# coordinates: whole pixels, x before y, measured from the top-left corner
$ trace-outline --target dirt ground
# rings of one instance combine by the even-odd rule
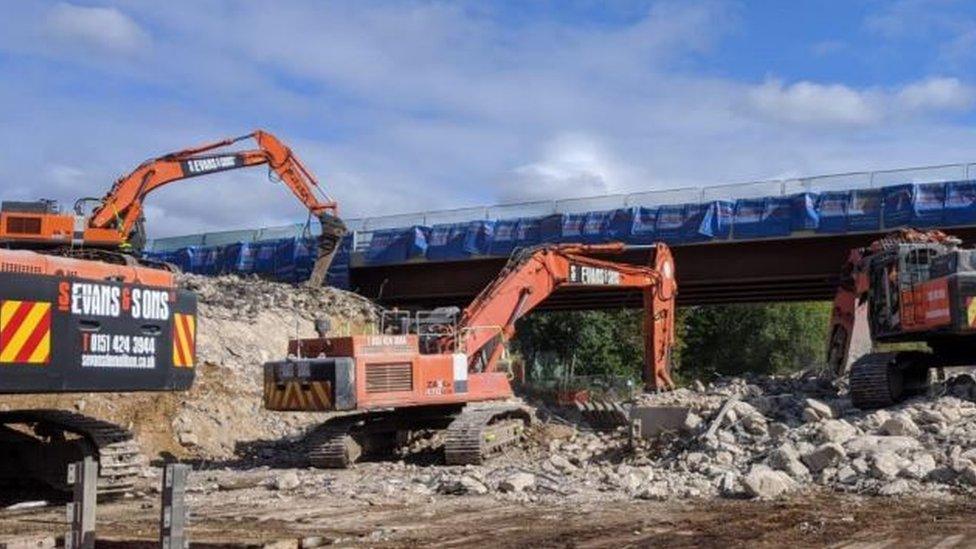
[[[363,499],[325,498],[306,499],[275,495],[244,502],[227,495],[233,492],[216,492],[205,497],[190,496],[193,515],[190,536],[196,542],[234,543],[249,546],[320,536],[330,545],[399,548],[423,546],[458,547],[640,547],[644,546],[697,547],[779,547],[783,546],[880,547],[963,547],[976,545],[976,524],[971,520],[976,503],[968,500],[895,499],[808,495],[778,502],[734,501],[680,502],[621,502],[586,504],[518,504],[485,496],[444,498],[419,502],[381,503]],[[159,512],[153,496],[137,498],[99,506],[98,529],[99,539],[127,542],[153,539]],[[41,510],[0,512],[0,533],[7,535],[35,533],[56,535],[65,529],[63,509],[58,505]]]

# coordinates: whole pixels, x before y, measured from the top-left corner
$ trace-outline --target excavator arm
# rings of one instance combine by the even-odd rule
[[[172,182],[224,171],[266,164],[277,179],[284,183],[322,225],[317,259],[310,284],[320,286],[340,241],[345,232],[345,226],[337,216],[337,203],[322,192],[316,179],[292,151],[272,134],[258,130],[252,133],[168,154],[146,161],[133,171],[117,180],[92,213],[87,226],[92,229],[111,229],[117,232],[122,243],[127,240],[142,216],[144,199],[151,192]],[[257,143],[257,149],[221,152],[219,150],[251,138]]]
[[[674,262],[668,247],[661,243],[654,245],[655,254],[653,267],[612,262],[594,257],[621,254],[627,249],[622,243],[600,245],[548,245],[524,250],[513,257],[494,281],[481,292],[462,314],[458,331],[453,337],[458,339],[456,347],[466,353],[471,371],[494,371],[505,344],[515,335],[515,322],[536,307],[561,287],[638,289],[643,293],[645,350],[642,376],[647,389],[653,390],[673,388],[669,372],[669,362],[674,339],[675,294]]]
[[[837,377],[845,375],[854,361],[867,350],[870,350],[870,335],[868,331],[868,310],[867,295],[869,282],[867,273],[864,267],[865,249],[853,249],[842,269],[839,283],[834,298],[829,329],[826,355],[828,367]]]

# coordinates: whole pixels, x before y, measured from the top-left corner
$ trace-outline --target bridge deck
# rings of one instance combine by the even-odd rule
[[[679,292],[678,305],[824,300],[832,299],[839,271],[851,249],[867,245],[884,234],[870,233],[743,241],[721,241],[704,244],[674,246]],[[464,261],[411,263],[393,265],[352,267],[351,272],[352,286],[356,291],[385,305],[407,308],[428,308],[447,305],[465,306],[500,271],[506,260],[502,258],[481,258]],[[640,306],[640,293],[612,290],[564,290],[559,291],[540,308],[553,310],[570,309],[599,309]],[[951,233],[968,242],[976,241],[976,227],[950,229]],[[619,260],[635,263],[646,263],[649,259],[649,251],[632,251]]]

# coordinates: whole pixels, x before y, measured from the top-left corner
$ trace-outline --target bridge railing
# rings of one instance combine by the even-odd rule
[[[976,162],[888,170],[856,172],[799,178],[789,178],[741,183],[617,194],[472,207],[350,219],[345,220],[347,226],[354,235],[354,250],[360,251],[368,247],[373,232],[378,230],[492,219],[510,219],[541,216],[559,213],[575,213],[641,206],[660,206],[753,198],[783,196],[804,192],[842,191],[881,187],[894,184],[968,180],[976,179]],[[284,226],[235,231],[226,231],[156,239],[150,249],[157,251],[173,250],[188,246],[221,245],[237,241],[246,242],[301,236],[305,227],[304,223]]]

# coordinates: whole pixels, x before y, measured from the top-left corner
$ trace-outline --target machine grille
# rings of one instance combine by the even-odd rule
[[[41,219],[36,217],[21,217],[11,216],[7,218],[6,227],[6,231],[11,234],[41,234]]]
[[[412,367],[411,363],[375,363],[365,365],[366,393],[400,392],[413,390]]]

